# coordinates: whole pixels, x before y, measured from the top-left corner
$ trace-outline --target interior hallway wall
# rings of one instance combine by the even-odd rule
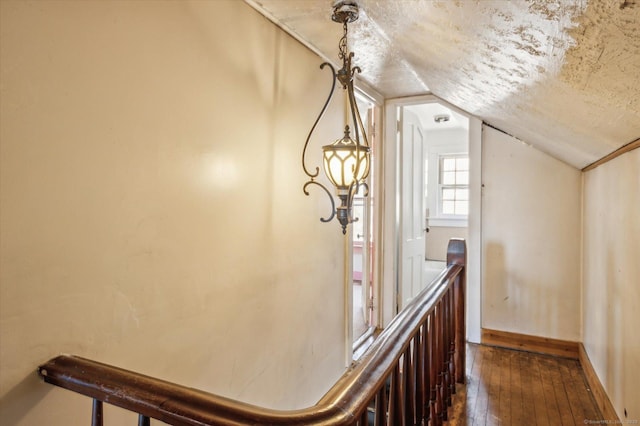
[[[328,204],[320,190],[305,198],[300,158],[303,142],[325,99],[330,82],[327,70],[319,70],[320,59],[241,1],[221,0],[205,2],[1,1],[1,100],[0,383],[0,423],[6,425],[83,425],[89,418],[91,401],[45,384],[36,377],[36,366],[60,353],[71,353],[259,405],[285,409],[314,404],[343,372],[345,348],[342,233],[336,223],[322,224],[318,219],[327,214]],[[342,104],[336,101],[322,120],[309,160],[320,166],[319,148],[341,128]],[[106,424],[134,424],[135,418],[107,408]]]
[[[621,421],[640,419],[640,335],[638,328],[640,318],[640,149],[636,149],[584,174],[584,204],[583,319],[583,334],[585,350]]]
[[[497,130],[483,125],[483,140],[482,177],[483,187],[482,210],[483,283],[482,292],[482,327],[490,329],[575,341],[580,341],[580,316],[581,175],[580,171]]]

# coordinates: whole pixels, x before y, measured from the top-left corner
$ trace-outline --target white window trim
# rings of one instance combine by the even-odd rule
[[[441,185],[439,184],[440,168],[440,158],[446,156],[468,156],[467,150],[457,150],[451,151],[450,146],[443,149],[439,146],[429,152],[429,183],[429,193],[435,193],[435,197],[430,197],[429,208],[429,212],[434,213],[428,216],[428,227],[468,227],[468,215],[454,215],[442,213],[442,200]]]
[[[437,217],[432,217],[428,218],[428,227],[468,227],[468,217],[448,216],[439,216]]]

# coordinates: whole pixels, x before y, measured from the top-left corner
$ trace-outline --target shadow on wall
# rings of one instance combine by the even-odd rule
[[[43,383],[39,378],[35,371],[28,375],[8,392],[0,399],[0,423],[8,425],[18,424],[22,418],[46,396],[53,388]]]

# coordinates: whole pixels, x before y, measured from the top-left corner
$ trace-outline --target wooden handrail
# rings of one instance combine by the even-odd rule
[[[451,395],[455,393],[455,382],[464,383],[465,332],[464,309],[466,250],[464,240],[451,240],[449,244],[446,269],[402,310],[364,353],[357,364],[348,370],[322,398],[316,405],[308,408],[288,411],[267,409],[165,381],[94,361],[71,355],[61,355],[40,366],[38,372],[45,382],[94,398],[94,426],[102,426],[102,401],[138,413],[140,417],[139,424],[148,424],[151,417],[173,425],[369,425],[369,412],[373,410],[376,425],[440,424],[447,419],[447,406],[451,406]]]

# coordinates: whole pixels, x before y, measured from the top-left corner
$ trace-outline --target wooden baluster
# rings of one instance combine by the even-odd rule
[[[388,403],[387,399],[386,386],[386,380],[380,388],[377,393],[375,401],[375,426],[388,426],[387,419]]]
[[[442,369],[443,361],[443,348],[444,344],[443,321],[443,304],[441,298],[436,305],[436,328],[437,332],[436,341],[436,347],[437,361],[436,370],[438,375],[437,380],[436,408],[438,419],[438,424],[441,424],[444,419],[444,414],[446,410],[444,403],[444,377]]]
[[[423,389],[424,412],[423,414],[425,422],[424,423],[426,426],[430,417],[431,383],[431,371],[430,367],[431,363],[431,353],[429,348],[430,324],[429,315],[423,325],[424,329],[422,346],[423,366],[423,380],[424,378]]]
[[[403,360],[403,367],[402,371],[403,377],[403,388],[404,410],[405,425],[410,426],[415,426],[415,407],[416,403],[415,398],[415,371],[414,367],[415,359],[412,359],[412,353],[411,342],[415,345],[415,335],[404,353]]]
[[[427,318],[429,325],[426,336],[427,340],[426,344],[427,368],[427,375],[428,379],[425,384],[428,386],[429,392],[429,418],[431,421],[432,426],[435,413],[436,394],[435,387],[435,376],[433,370],[434,355],[433,350],[434,345],[433,342],[433,309]]]
[[[441,322],[440,324],[442,332],[442,338],[440,372],[442,377],[441,391],[442,395],[442,412],[443,420],[446,420],[447,405],[448,383],[448,365],[447,358],[449,346],[448,345],[447,326],[446,328],[447,320],[447,309],[446,291],[440,302],[441,314]]]
[[[404,424],[403,406],[402,399],[402,393],[400,365],[399,360],[395,365],[391,378],[391,382],[389,400],[389,424],[395,426],[399,426]]]
[[[433,330],[432,328],[433,338],[431,352],[433,357],[432,364],[433,362],[434,379],[432,383],[432,387],[434,388],[434,395],[433,399],[434,411],[434,416],[432,419],[433,425],[438,425],[439,417],[438,399],[439,391],[439,362],[438,337],[439,333],[437,317],[437,303],[434,308],[433,317]]]
[[[396,425],[396,415],[397,417],[396,411],[399,409],[396,405],[396,389],[395,383],[397,380],[395,373],[395,366],[391,376],[391,380],[389,390],[389,402],[388,417],[388,421],[390,425]]]
[[[464,270],[456,279],[455,287],[456,301],[456,323],[455,327],[456,341],[456,346],[457,350],[455,364],[456,362],[456,383],[465,384],[466,364],[466,345],[465,304],[465,281]]]
[[[103,402],[99,400],[95,399],[93,399],[92,414],[92,419],[91,426],[103,426]]]
[[[421,424],[424,417],[424,370],[423,343],[425,324],[418,328],[414,342],[413,349],[413,358],[415,366],[415,375],[416,379],[415,390],[415,421],[417,425]]]
[[[150,426],[150,418],[141,414],[139,414],[138,421],[138,426]]]
[[[448,322],[450,341],[449,360],[450,396],[456,394],[456,372],[455,359],[456,345],[455,322],[456,318],[455,311],[455,280],[451,285],[449,292],[449,324]],[[451,397],[450,399],[450,406],[451,404]]]
[[[450,406],[452,396],[455,392],[455,368],[454,364],[455,344],[455,318],[453,302],[454,300],[454,293],[453,289],[454,283],[452,280],[448,293],[448,297],[449,305],[448,309],[449,315],[449,320],[447,324],[448,329],[449,341],[448,362],[449,372],[448,370],[449,382],[449,392]]]
[[[443,308],[444,312],[443,321],[444,336],[443,357],[443,363],[442,365],[444,381],[444,393],[443,391],[445,411],[450,403],[450,370],[449,359],[450,345],[449,326],[450,322],[449,301],[449,290],[443,295]]]
[[[406,415],[405,410],[404,401],[404,397],[405,399],[403,381],[405,372],[402,371],[401,360],[398,360],[396,366],[397,374],[396,372],[397,379],[395,382],[396,391],[395,396],[396,399],[395,404],[397,408],[396,413],[396,420],[392,425],[401,425],[405,424]]]
[[[450,292],[447,290],[443,296],[442,302],[443,314],[442,320],[443,338],[442,355],[443,357],[441,366],[442,370],[443,378],[442,390],[443,394],[443,420],[448,420],[448,408],[451,404],[450,387],[450,374],[449,357],[450,349],[449,326],[450,322],[449,299]]]
[[[460,274],[455,278],[454,289],[456,302],[455,305],[455,328],[456,350],[456,381],[461,384],[465,384],[466,364],[465,356],[466,348],[465,303],[466,267],[467,263],[466,244],[464,240],[452,239],[448,244],[446,261],[448,266],[456,264],[463,265],[464,267]]]
[[[451,293],[448,289],[442,300],[444,316],[443,314],[442,326],[444,330],[444,340],[442,348],[442,355],[443,359],[442,368],[442,372],[444,380],[443,387],[444,419],[444,420],[448,420],[449,416],[449,408],[451,405],[451,382],[450,359],[449,354],[451,350],[451,342],[449,330],[449,324],[451,324],[451,313],[449,309],[449,300]],[[449,283],[449,290],[451,287],[451,283]]]
[[[422,346],[422,355],[424,358],[424,387],[425,393],[423,397],[425,403],[424,410],[425,424],[427,424],[431,407],[431,353],[429,350],[429,337],[431,334],[429,322],[429,317],[428,315],[424,325],[424,332]]]
[[[358,426],[369,426],[368,408],[365,408],[360,417],[358,424]]]
[[[435,322],[435,308],[429,316],[430,324],[429,343],[428,352],[430,355],[429,371],[430,371],[430,418],[432,426],[437,424],[437,356],[436,346],[437,328]]]
[[[433,346],[432,350],[433,356],[434,383],[431,385],[435,387],[435,398],[434,402],[435,414],[432,421],[435,425],[439,425],[441,422],[441,415],[440,417],[441,409],[440,400],[441,396],[440,389],[441,382],[440,365],[440,360],[441,356],[440,349],[440,339],[441,331],[439,327],[439,317],[440,315],[437,302],[434,309]]]

